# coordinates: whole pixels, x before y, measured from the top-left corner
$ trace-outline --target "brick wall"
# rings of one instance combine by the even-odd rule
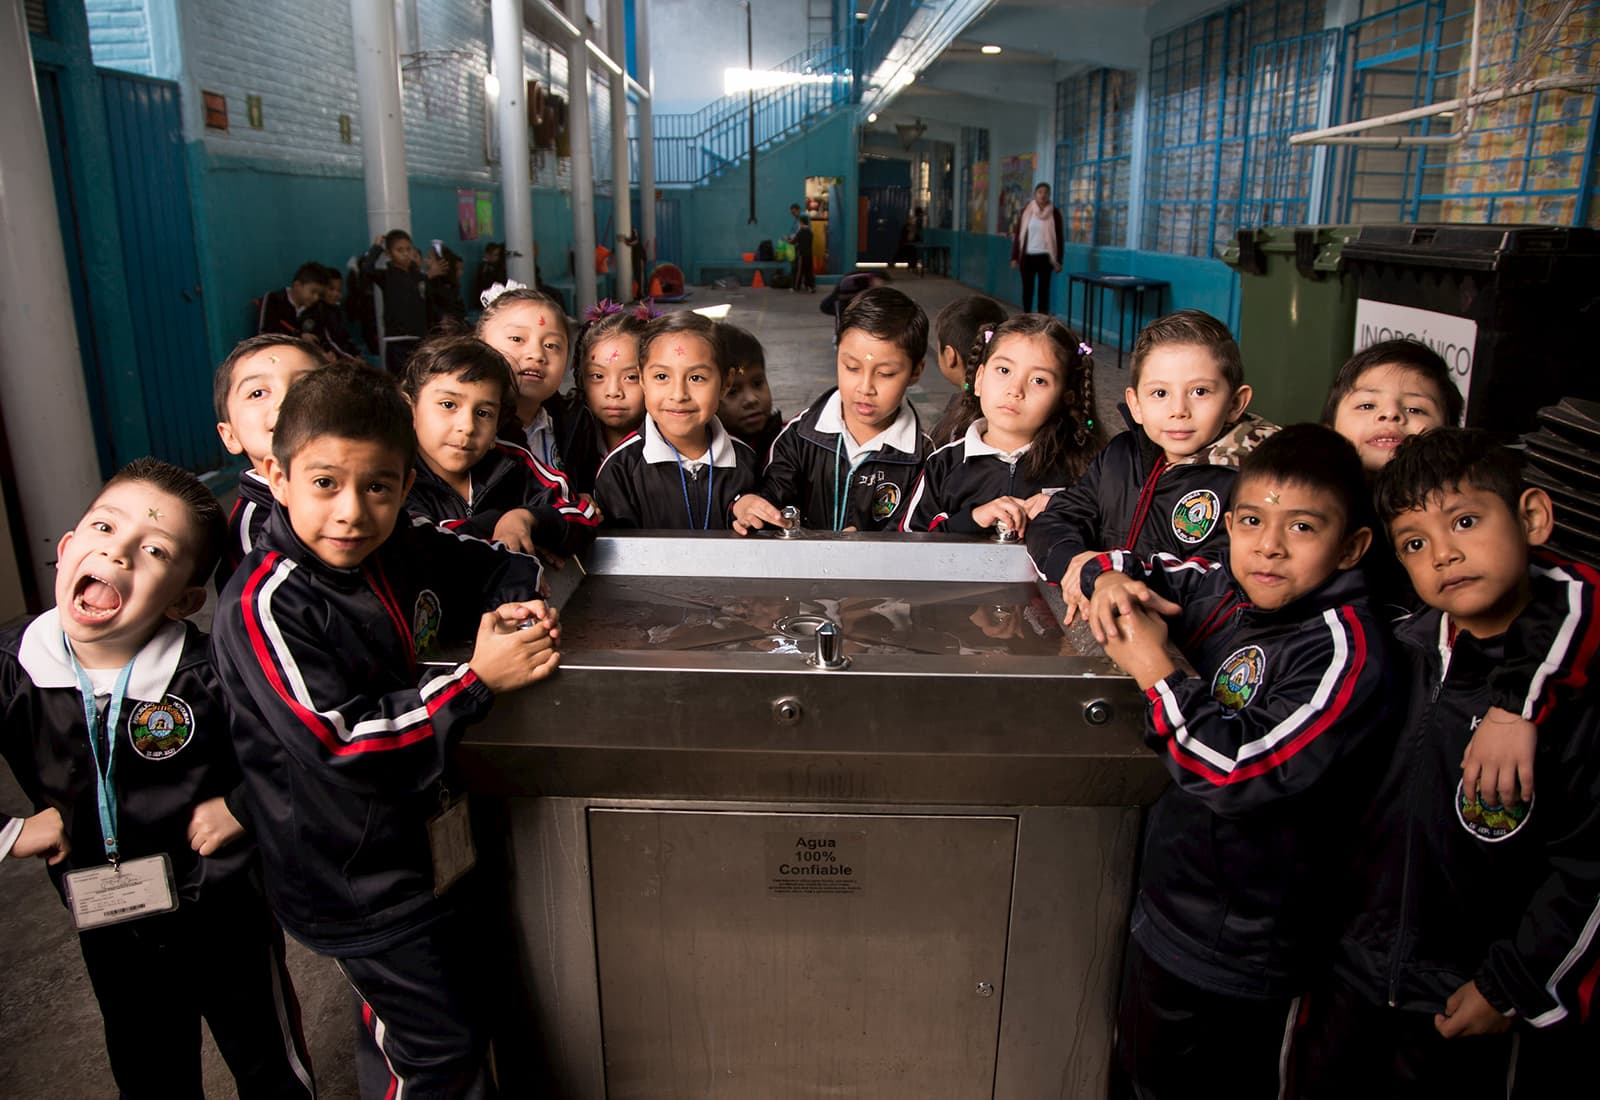
[[[95,65],[123,70],[148,76],[155,75],[148,14],[144,0],[86,0],[92,54]]]
[[[314,0],[277,0],[271,5],[238,4],[232,0],[187,0],[184,18],[184,50],[192,80],[196,118],[200,90],[227,96],[230,131],[204,131],[201,136],[212,154],[272,158],[308,163],[340,174],[360,172],[361,123],[353,64],[353,36],[347,6]],[[401,59],[407,164],[411,175],[471,182],[492,182],[499,174],[484,158],[484,79],[492,49],[488,8],[449,0],[418,0],[418,49]],[[565,95],[566,64],[564,55],[530,33],[524,40],[528,74]],[[552,155],[534,183],[541,186],[566,185],[568,171],[557,173]],[[263,128],[252,130],[247,121],[247,96],[262,97]],[[352,143],[341,142],[339,115],[352,118]],[[135,0],[99,0],[108,3],[131,3]]]

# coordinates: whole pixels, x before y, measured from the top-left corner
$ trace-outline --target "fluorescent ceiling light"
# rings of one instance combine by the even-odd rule
[[[731,302],[717,305],[701,307],[690,311],[713,320],[723,320],[731,310]]]
[[[879,115],[874,112],[869,114],[867,120],[869,124],[877,122]]]
[[[998,45],[986,44],[981,47],[981,53],[988,55],[996,55],[1002,53],[1002,47]]]

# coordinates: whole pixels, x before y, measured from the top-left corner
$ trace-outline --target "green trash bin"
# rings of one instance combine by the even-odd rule
[[[1223,260],[1241,273],[1240,344],[1247,381],[1254,390],[1250,410],[1280,425],[1319,419],[1331,381],[1351,352],[1357,297],[1353,280],[1344,270],[1341,250],[1358,233],[1358,226],[1302,226],[1241,229],[1223,253]]]

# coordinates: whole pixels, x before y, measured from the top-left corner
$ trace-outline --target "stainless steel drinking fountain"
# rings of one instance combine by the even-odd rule
[[[805,532],[801,538],[651,534],[599,539],[581,570],[575,562],[555,576],[563,624],[563,667],[549,682],[499,700],[488,722],[469,731],[460,756],[497,829],[484,858],[511,893],[526,1019],[496,1050],[503,1081],[539,1066],[541,1094],[581,1100],[789,1100],[813,1097],[920,1100],[1105,1096],[1115,993],[1129,903],[1140,811],[1166,783],[1161,764],[1140,742],[1143,695],[1101,655],[1086,631],[1062,634],[1060,600],[1037,580],[1020,545],[939,537]]]

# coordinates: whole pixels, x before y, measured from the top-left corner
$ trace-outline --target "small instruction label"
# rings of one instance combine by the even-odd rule
[[[834,894],[859,894],[864,888],[865,831],[768,833],[765,845],[769,893],[813,895]]]

